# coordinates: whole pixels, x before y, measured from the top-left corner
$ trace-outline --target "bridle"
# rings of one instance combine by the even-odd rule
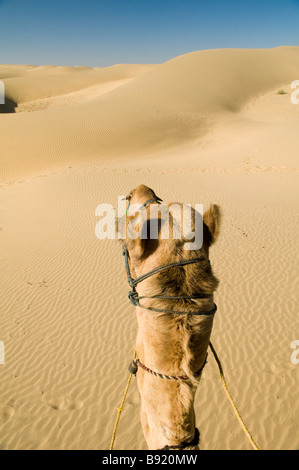
[[[146,307],[138,302],[142,299],[156,299],[179,300],[183,300],[206,299],[210,297],[210,295],[202,294],[187,296],[181,295],[177,296],[165,295],[155,295],[151,297],[140,297],[135,287],[141,282],[167,269],[175,268],[181,266],[186,266],[190,264],[201,263],[203,262],[210,263],[210,260],[205,258],[195,258],[188,260],[184,260],[158,267],[134,279],[132,279],[129,262],[129,254],[125,242],[122,245],[122,251],[125,261],[126,272],[127,272],[128,283],[131,288],[128,294],[129,299],[134,306],[146,309],[154,312],[181,315],[185,313],[189,315],[214,315],[217,310],[217,306],[215,304],[213,309],[209,312],[202,311],[196,312],[184,312],[173,310],[167,310],[150,307]],[[159,205],[161,200],[160,198],[149,199],[140,206],[139,210],[145,208],[149,203],[154,202]],[[130,206],[130,198],[126,212],[128,213]]]
[[[211,316],[215,314],[217,310],[217,306],[216,303],[211,311],[202,311],[188,312],[165,309],[160,309],[152,307],[147,307],[139,303],[141,299],[156,299],[179,300],[205,299],[211,296],[207,294],[201,294],[189,296],[177,296],[157,295],[149,297],[145,296],[140,296],[136,290],[137,285],[148,278],[165,270],[197,263],[204,262],[210,263],[210,259],[200,258],[195,258],[188,260],[184,260],[170,264],[160,266],[134,279],[131,275],[129,263],[129,253],[124,242],[122,245],[122,253],[124,257],[128,283],[131,288],[128,294],[128,298],[135,307],[139,307],[151,311],[162,313],[179,315],[202,316]],[[141,362],[139,358],[135,358],[130,364],[129,369],[130,373],[136,375],[138,370],[138,366],[147,372],[162,379],[173,380],[180,380],[185,381],[190,380],[188,376],[171,376],[159,373],[152,370],[147,367]],[[178,445],[170,446],[165,446],[162,450],[182,450],[187,447],[199,445],[199,432],[197,428],[195,428],[194,439],[190,442],[184,442]],[[152,202],[160,204],[159,199],[153,198],[148,200],[140,206],[140,209],[144,208],[148,204]],[[194,375],[195,379],[200,376],[207,362],[207,355],[203,365]],[[130,198],[126,212],[128,213],[130,202]]]
[[[189,296],[180,296],[158,295],[149,297],[145,296],[139,296],[136,287],[137,285],[150,277],[163,271],[168,269],[203,262],[211,263],[209,259],[201,258],[194,258],[190,260],[184,260],[170,264],[160,266],[134,279],[131,275],[129,263],[129,253],[124,242],[122,245],[122,253],[124,257],[128,283],[131,288],[128,294],[128,298],[135,307],[139,307],[151,311],[162,313],[179,315],[202,316],[211,316],[215,314],[217,310],[217,306],[216,303],[211,311],[202,311],[188,312],[165,309],[160,309],[153,307],[149,307],[145,306],[140,303],[140,299],[156,299],[179,300],[188,300],[209,298],[210,294],[200,294]],[[132,373],[137,374],[138,363],[144,370],[162,378],[188,380],[188,376],[168,376],[155,372],[143,365],[139,359],[135,359],[130,365]],[[158,199],[153,198],[148,200],[139,207],[141,209],[151,202],[160,203]],[[203,367],[194,376],[199,376],[206,362],[206,359]],[[128,212],[130,204],[130,200],[126,211]]]
[[[140,296],[136,290],[136,286],[141,282],[158,273],[167,269],[193,264],[201,262],[206,262],[210,263],[210,260],[203,258],[196,258],[189,260],[184,260],[167,265],[160,266],[134,279],[132,277],[130,272],[128,251],[124,243],[122,245],[122,251],[125,261],[128,283],[132,290],[128,292],[128,297],[133,305],[152,311],[163,313],[180,315],[182,314],[202,316],[207,316],[215,314],[217,310],[216,304],[214,304],[214,308],[208,312],[204,311],[190,312],[177,311],[175,310],[159,309],[151,307],[147,307],[141,304],[138,300],[147,298],[150,299],[154,299],[183,300],[202,299],[209,298],[210,294],[201,294],[189,296],[174,296],[158,295],[149,297],[145,296]]]
[[[128,283],[131,288],[128,294],[128,297],[133,305],[142,308],[160,313],[174,314],[179,315],[183,314],[194,315],[200,315],[207,316],[215,314],[217,310],[216,304],[214,304],[214,308],[208,312],[204,311],[190,312],[186,312],[148,307],[142,305],[139,301],[146,298],[151,299],[183,300],[205,299],[211,296],[208,294],[201,294],[189,296],[174,296],[158,295],[149,297],[143,296],[140,297],[135,287],[141,282],[158,273],[168,269],[203,262],[210,263],[210,260],[205,258],[195,258],[188,260],[184,260],[170,264],[161,266],[154,269],[134,279],[132,278],[129,263],[129,254],[124,242],[122,245],[122,253],[124,257]],[[160,199],[153,198],[148,200],[140,206],[139,211],[148,204],[152,202],[160,204]],[[130,203],[130,198],[129,200],[127,210],[128,214]]]

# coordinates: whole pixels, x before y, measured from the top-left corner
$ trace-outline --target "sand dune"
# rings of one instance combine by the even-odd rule
[[[27,67],[22,68],[13,66],[2,66],[3,72],[0,70],[0,78],[5,81],[7,97],[19,104],[30,101],[54,97],[68,93],[75,92],[83,89],[87,89],[92,86],[120,80],[136,78],[151,69],[153,66],[143,65],[117,65],[112,67],[102,68],[68,67],[49,66]]]
[[[221,238],[210,253],[213,267],[221,282],[216,297],[218,309],[213,336],[213,342],[223,362],[229,386],[246,423],[262,449],[299,449],[299,410],[297,396],[299,368],[291,363],[291,342],[299,336],[297,304],[298,155],[297,134],[299,119],[299,107],[290,103],[291,83],[299,77],[299,47],[289,47],[266,50],[222,50],[195,52],[159,65],[123,65],[99,69],[46,66],[0,65],[0,77],[5,83],[9,109],[0,114],[0,312],[0,340],[5,343],[6,365],[0,365],[0,449],[108,449],[116,414],[127,379],[127,367],[132,358],[136,329],[134,309],[127,300],[126,278],[119,244],[115,241],[99,241],[95,236],[95,208],[102,202],[116,205],[118,197],[142,182],[151,187],[166,201],[179,200],[190,204],[219,202],[224,214]],[[216,366],[210,356],[196,399],[196,409],[202,449],[250,449],[222,389]],[[139,419],[139,398],[136,385],[133,381],[117,435],[115,449],[146,449]],[[281,87],[287,92],[282,95],[276,93]]]
[[[129,83],[96,97],[91,101],[75,102],[64,108],[52,108],[45,113],[30,113],[8,116],[0,116],[0,124],[2,131],[2,144],[5,173],[1,175],[7,178],[15,178],[29,170],[38,172],[54,164],[70,164],[76,155],[76,160],[139,157],[161,151],[198,140],[209,132],[215,121],[233,116],[248,102],[263,93],[291,83],[296,75],[299,56],[299,48],[280,48],[271,50],[233,50],[205,51],[186,55],[152,68],[145,66],[117,66],[106,69],[92,70],[79,69],[56,71],[56,67],[45,67],[42,72],[33,69],[24,76],[4,80],[8,98],[18,104],[39,100],[85,89],[88,97],[91,86],[99,86],[99,82],[104,83],[131,78],[135,74],[136,78]],[[63,95],[60,104],[65,104]]]

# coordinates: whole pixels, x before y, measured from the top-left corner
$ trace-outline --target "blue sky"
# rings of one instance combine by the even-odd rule
[[[218,48],[268,48],[284,45],[299,45],[299,0],[84,0],[0,0],[0,63],[41,65],[45,64],[64,65],[106,66],[118,63],[160,63],[182,54],[198,50]]]

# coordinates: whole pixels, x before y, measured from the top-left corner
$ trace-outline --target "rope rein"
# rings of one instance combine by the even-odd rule
[[[220,360],[216,352],[216,351],[211,342],[210,341],[209,345],[214,357],[218,367],[222,383],[227,396],[232,406],[238,420],[251,445],[255,451],[259,451],[260,449],[254,440],[251,434],[246,426],[242,417],[239,412],[231,395],[228,389],[222,365]]]
[[[210,341],[209,346],[217,364],[222,384],[224,388],[226,394],[231,404],[237,418],[250,444],[255,451],[259,451],[261,450],[258,446],[254,440],[243,419],[237,408],[235,403],[228,389],[227,383],[225,378],[222,364],[220,360],[212,343]],[[120,407],[117,408],[117,417],[113,432],[110,447],[110,451],[114,450],[114,446],[116,434],[120,418],[128,392],[133,375],[135,375],[134,373],[130,373],[130,374],[125,391]],[[173,450],[180,449],[180,445],[176,446],[167,446],[162,450]],[[136,350],[134,353],[134,361],[136,358]],[[189,443],[189,445],[197,445],[198,441],[196,444]],[[195,432],[198,430],[196,428]]]
[[[117,409],[117,416],[115,424],[113,431],[112,437],[111,439],[110,450],[113,450],[116,436],[116,434],[122,411],[123,411],[124,405],[129,389],[133,375],[134,374],[130,373],[125,390],[123,398],[120,405]],[[136,349],[134,352],[134,360],[136,357]]]

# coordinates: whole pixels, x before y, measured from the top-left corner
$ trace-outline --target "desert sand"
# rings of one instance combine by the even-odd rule
[[[127,299],[128,288],[119,241],[97,239],[95,209],[99,204],[108,203],[117,206],[117,198],[142,183],[150,187],[167,202],[175,200],[192,204],[217,202],[224,212],[221,236],[211,251],[211,260],[220,285],[215,298],[218,308],[212,339],[223,364],[229,388],[250,431],[262,449],[299,449],[298,366],[291,363],[291,343],[299,338],[298,301],[298,143],[299,105],[291,104],[291,83],[299,78],[299,47],[283,47],[269,50],[213,50],[190,53],[159,65],[120,65],[104,68],[9,65],[0,65],[0,79],[5,83],[6,105],[0,107],[0,339],[5,344],[5,365],[0,365],[0,450],[27,449],[108,449],[117,412],[128,377],[127,367],[132,358],[136,333],[135,311]],[[211,353],[196,398],[197,425],[201,431],[201,450],[251,448],[233,413],[222,387],[216,364]],[[139,418],[140,402],[135,379],[133,379],[116,438],[115,449],[146,449]]]

